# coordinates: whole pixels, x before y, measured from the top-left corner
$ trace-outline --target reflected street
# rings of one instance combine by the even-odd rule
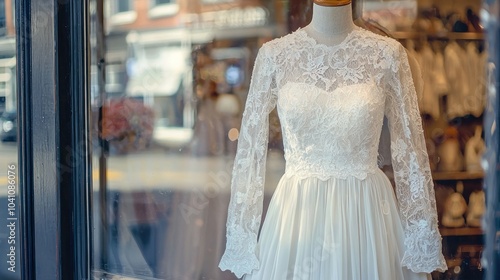
[[[133,191],[149,189],[174,190],[201,190],[212,182],[220,185],[219,191],[229,191],[229,186],[225,180],[229,180],[234,156],[220,157],[194,157],[184,154],[173,154],[165,152],[161,150],[151,150],[141,153],[125,155],[116,155],[108,157],[108,190]],[[5,195],[7,182],[6,169],[9,164],[17,163],[17,145],[13,143],[0,143],[0,195]],[[279,153],[270,153],[269,158],[267,178],[269,189],[266,189],[266,193],[272,193],[284,169],[284,161]],[[98,186],[98,159],[94,154],[93,170],[94,186]],[[61,166],[62,173],[66,170],[65,166]]]
[[[138,152],[109,156],[107,174],[108,212],[108,221],[105,229],[97,222],[94,227],[94,249],[97,257],[102,251],[101,245],[102,232],[107,232],[107,272],[141,278],[174,279],[188,279],[186,275],[194,277],[199,274],[207,276],[211,279],[237,279],[229,272],[221,272],[217,266],[225,244],[225,226],[230,193],[230,183],[233,155],[197,157],[187,153],[175,153],[159,148]],[[17,162],[17,146],[13,143],[1,143],[0,148],[0,221],[7,221],[7,165]],[[270,151],[268,158],[264,207],[264,214],[275,187],[284,171],[284,161],[282,153]],[[94,201],[93,213],[95,221],[100,219],[98,180],[99,176],[97,154],[93,157]],[[9,233],[2,227],[0,231],[0,253],[6,252],[9,247],[7,243]],[[65,172],[67,166],[61,166],[60,172]],[[0,279],[6,275],[0,273]]]

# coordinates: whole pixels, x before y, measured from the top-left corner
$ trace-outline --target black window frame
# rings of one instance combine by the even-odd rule
[[[21,279],[90,279],[90,268],[92,263],[91,220],[91,147],[89,139],[89,102],[88,97],[89,51],[88,44],[89,24],[88,1],[32,0],[19,0],[16,4],[16,14],[17,80],[19,133],[18,143],[19,151],[20,216]]]

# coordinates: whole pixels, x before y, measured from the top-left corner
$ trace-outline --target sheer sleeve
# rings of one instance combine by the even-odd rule
[[[382,168],[383,167],[391,164],[390,147],[391,146],[386,143],[390,143],[390,134],[387,121],[387,118],[384,118],[383,126],[379,143],[380,143],[379,148],[378,162],[378,166]],[[411,52],[407,49],[405,49],[408,59],[411,74],[414,84],[416,92],[416,97],[422,96],[423,88],[423,80],[421,70],[417,60],[414,55],[414,51]]]
[[[275,106],[276,102],[274,75],[274,64],[271,57],[266,51],[265,46],[260,49],[256,59],[242,121],[238,144],[237,152],[234,163],[231,184],[231,193],[226,226],[226,235],[227,239],[226,248],[219,265],[222,270],[230,270],[239,277],[260,267],[256,254],[257,238],[261,220],[263,201],[263,196],[269,127],[269,115]]]
[[[390,150],[400,214],[405,234],[405,250],[401,264],[415,272],[425,272],[429,273],[435,270],[443,271],[447,269],[442,252],[441,236],[439,232],[434,189],[424,137],[421,118],[417,103],[417,99],[406,52],[402,46],[398,44],[398,48],[390,67],[385,86],[387,94],[385,112],[388,122],[390,134]]]

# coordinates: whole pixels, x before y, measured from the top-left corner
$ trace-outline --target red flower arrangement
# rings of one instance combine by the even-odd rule
[[[131,149],[144,149],[150,144],[152,139],[154,126],[154,113],[152,109],[144,104],[140,101],[128,98],[121,98],[112,100],[104,106],[103,111],[102,128],[101,137],[107,140],[120,152],[125,152]]]

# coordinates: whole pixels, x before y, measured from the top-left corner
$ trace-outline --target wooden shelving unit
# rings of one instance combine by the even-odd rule
[[[443,237],[450,236],[474,236],[483,235],[483,230],[480,228],[468,227],[454,228],[450,228],[440,227],[440,232]]]
[[[447,32],[431,34],[426,33],[422,32],[413,32],[410,31],[406,32],[391,32],[390,36],[398,40],[414,39],[439,40],[484,40],[485,36],[484,33],[472,32],[462,32],[464,33],[456,32]]]
[[[437,181],[456,180],[479,180],[484,178],[484,172],[433,172],[432,175],[433,180]]]

